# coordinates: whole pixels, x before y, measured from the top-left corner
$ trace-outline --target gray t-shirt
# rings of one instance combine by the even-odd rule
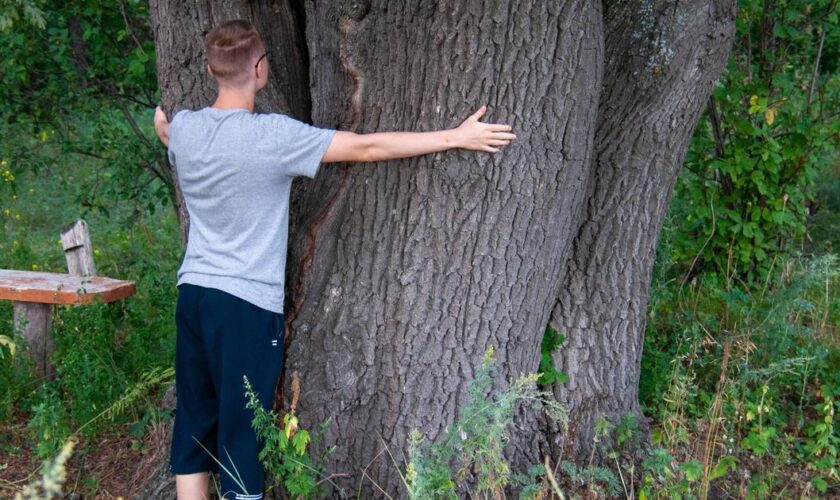
[[[222,290],[267,310],[283,313],[284,279],[288,234],[288,213],[291,182],[294,176],[314,177],[335,131],[317,128],[279,114],[255,114],[243,109],[225,110],[208,107],[198,111],[179,111],[169,125],[169,159],[175,167],[190,217],[189,239],[183,263],[178,272],[178,285],[185,283]]]

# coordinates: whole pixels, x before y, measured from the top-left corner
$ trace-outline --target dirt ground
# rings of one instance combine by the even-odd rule
[[[66,476],[63,491],[67,499],[101,499],[132,498],[140,488],[154,466],[162,458],[165,425],[158,425],[149,430],[144,437],[139,439],[131,436],[126,426],[103,432],[92,441],[79,441],[66,467]],[[40,478],[42,464],[32,450],[32,444],[26,441],[26,421],[17,421],[2,430],[0,453],[0,498],[12,498],[26,485]]]

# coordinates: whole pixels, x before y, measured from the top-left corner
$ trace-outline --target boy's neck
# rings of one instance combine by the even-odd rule
[[[212,106],[213,108],[226,110],[233,109],[245,109],[253,113],[255,102],[255,93],[238,89],[220,88],[217,98]]]

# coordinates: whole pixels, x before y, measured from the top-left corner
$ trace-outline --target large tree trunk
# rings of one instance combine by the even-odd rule
[[[735,0],[606,2],[604,13],[598,0],[551,2],[335,0],[328,2],[151,1],[164,109],[210,105],[213,96],[200,39],[216,22],[236,17],[251,18],[267,42],[272,72],[269,87],[257,103],[261,111],[282,111],[322,126],[365,132],[380,130],[428,130],[454,126],[484,102],[491,108],[486,120],[511,123],[519,139],[498,156],[456,151],[373,165],[323,166],[316,180],[295,186],[287,285],[289,333],[286,369],[301,375],[300,418],[310,428],[331,417],[333,421],[319,447],[335,445],[326,472],[350,474],[338,482],[354,495],[360,482],[364,498],[380,487],[398,495],[408,430],[416,428],[433,440],[456,418],[467,384],[488,345],[497,348],[497,386],[524,372],[537,371],[543,328],[549,320],[569,337],[556,359],[571,381],[554,393],[568,407],[577,439],[570,441],[549,426],[540,430],[535,414],[519,414],[508,455],[517,471],[542,459],[540,453],[585,454],[595,420],[638,411],[637,390],[648,286],[655,244],[675,178],[698,115],[726,59],[734,30]]]
[[[440,436],[466,399],[465,386],[489,345],[496,346],[499,385],[521,373],[537,371],[542,336],[559,287],[590,164],[602,58],[601,16],[596,2],[581,0],[557,5],[553,3],[445,2],[381,2],[363,5],[356,2],[309,2],[307,12],[314,123],[364,132],[395,129],[430,130],[454,126],[482,103],[490,106],[488,120],[510,123],[518,135],[516,143],[497,156],[455,151],[408,160],[343,168],[325,167],[302,206],[308,232],[298,234],[290,260],[294,276],[292,334],[287,367],[302,374],[301,419],[311,425],[332,418],[322,446],[335,446],[328,471],[352,474],[345,484],[351,492],[365,469],[362,491],[398,491],[409,430],[417,428],[431,440]],[[536,418],[512,442],[522,456],[539,459]]]
[[[715,83],[724,68],[735,32],[736,1],[728,0],[686,2],[647,1],[605,2],[604,22],[606,31],[604,85],[599,107],[595,141],[595,162],[588,186],[587,197],[551,323],[568,338],[555,356],[555,363],[570,376],[568,384],[557,386],[554,392],[560,402],[571,412],[569,433],[550,431],[553,456],[582,457],[589,454],[594,423],[602,417],[616,423],[624,414],[633,413],[644,430],[646,423],[638,408],[638,389],[649,285],[658,235],[693,131]]]

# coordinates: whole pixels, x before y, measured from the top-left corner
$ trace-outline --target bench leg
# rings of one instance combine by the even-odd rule
[[[49,363],[49,358],[54,348],[50,332],[52,305],[48,304],[25,302],[13,302],[13,309],[14,327],[16,332],[21,332],[26,344],[26,351],[35,364],[39,376],[49,379],[54,379],[54,369]]]

